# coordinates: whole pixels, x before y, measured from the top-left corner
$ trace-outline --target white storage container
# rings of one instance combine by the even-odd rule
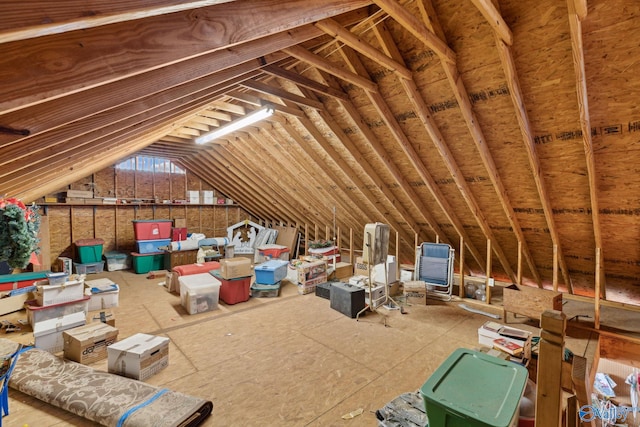
[[[73,280],[57,285],[37,285],[36,298],[39,306],[46,306],[79,300],[83,298],[84,294],[84,280]]]
[[[85,281],[85,286],[90,292],[89,312],[97,310],[106,309],[118,306],[119,298],[119,286],[110,280],[105,278],[100,279]]]
[[[157,336],[139,333],[113,344],[107,347],[108,363],[108,372],[143,381],[168,366],[169,338]]]
[[[218,304],[221,282],[212,275],[208,273],[203,273],[179,277],[181,304],[189,314],[194,314],[214,310],[218,308]]]
[[[66,302],[64,303],[45,306],[40,306],[37,304],[37,300],[29,300],[24,303],[24,306],[27,312],[27,318],[29,323],[33,328],[35,324],[48,320],[75,313],[81,312],[86,316],[89,306],[90,296],[84,296],[79,300]]]
[[[33,333],[35,341],[35,347],[39,348],[55,353],[63,351],[64,347],[63,331],[86,324],[86,314],[83,312],[77,312],[60,317],[51,319],[36,323],[33,329]]]

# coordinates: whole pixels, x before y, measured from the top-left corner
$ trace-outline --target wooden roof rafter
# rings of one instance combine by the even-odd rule
[[[556,254],[563,277],[570,293],[572,293],[572,283],[564,254],[562,250],[560,239],[553,215],[551,202],[544,179],[541,174],[541,167],[533,138],[533,133],[518,80],[518,76],[511,50],[502,36],[496,33],[495,36],[497,49],[502,65],[518,122],[527,151],[530,167],[542,206],[546,221],[552,241],[556,249]],[[490,5],[481,5],[492,10],[482,15],[494,16],[499,13]],[[473,0],[476,7],[480,7],[480,3]]]
[[[431,45],[433,37],[439,38],[421,22],[402,7],[392,0],[375,0],[376,4],[392,16],[396,21],[429,47],[441,57],[441,63],[459,106],[460,111],[464,119],[497,194],[498,198],[516,236],[521,245],[522,252],[530,267],[531,271],[535,271],[535,265],[521,228],[496,167],[491,154],[485,142],[483,133],[479,126],[471,105],[470,99],[456,67],[455,61],[446,61]],[[437,16],[428,16],[429,21],[437,21]],[[509,266],[511,278],[515,279],[513,272]],[[425,37],[425,33],[430,34],[430,37]],[[540,287],[542,282],[538,281]],[[428,4],[430,0],[425,0]],[[494,250],[498,249],[494,245]]]
[[[597,177],[592,140],[585,66],[581,20],[587,15],[586,0],[567,0],[568,10],[568,17],[571,34],[571,42],[576,80],[577,103],[579,111],[587,173],[594,236],[595,240],[595,255],[600,253],[599,266],[596,270],[596,283],[601,284],[599,296],[606,299],[606,289],[604,269],[604,258],[601,254],[603,247],[598,197]]]
[[[325,192],[324,199],[329,201],[332,193],[346,215],[352,217],[351,227],[362,222],[367,216],[362,207],[345,201],[350,201],[350,197],[342,186],[343,181],[329,168],[323,167],[318,156],[312,157],[304,154],[300,147],[292,144],[290,148],[283,146],[278,139],[270,133],[261,128],[257,133],[256,137],[269,143],[277,153],[280,158],[285,159],[286,163],[297,166],[297,170],[302,170],[309,171],[309,176],[316,185],[320,185]],[[297,139],[302,138],[299,134]],[[304,158],[304,163],[300,160]]]
[[[283,156],[282,150],[276,150],[273,144],[266,144],[263,137],[267,133],[261,130],[260,131],[249,134],[243,145],[245,150],[253,150],[254,158],[264,164],[267,171],[272,170],[272,175],[276,175],[278,181],[288,181],[293,183],[289,188],[296,188],[298,192],[296,199],[301,198],[308,201],[313,208],[317,211],[323,213],[322,220],[324,224],[328,225],[332,224],[333,219],[330,212],[328,215],[326,201],[331,199],[330,191],[324,187],[322,179],[317,179],[320,177],[311,174],[303,176],[297,173],[293,172],[290,162],[296,161],[290,156]],[[356,228],[360,221],[353,216],[352,210],[348,210],[345,205],[341,204],[343,211],[340,221],[349,227]]]
[[[483,257],[471,241],[459,220],[452,214],[453,210],[446,204],[444,196],[437,189],[435,182],[423,165],[416,161],[419,157],[402,131],[397,121],[386,105],[383,99],[377,94],[368,94],[369,98],[389,127],[393,131],[403,150],[424,181],[443,211],[458,233],[463,237],[470,252],[483,272],[485,263]],[[361,53],[386,66],[393,71],[406,70],[399,73],[399,81],[406,87],[416,87],[408,82],[414,82],[411,74],[407,68],[397,60],[398,56],[390,57],[352,35],[348,35],[349,31],[333,22],[330,27],[332,33],[338,36],[345,44]],[[359,69],[364,74],[364,68],[356,57],[348,54],[346,49],[342,49],[343,56],[353,70]],[[439,228],[433,218],[425,218],[430,225],[435,224],[434,232],[444,241],[448,241],[447,237]],[[393,172],[396,179],[401,179],[401,173],[387,161],[384,165]],[[419,199],[405,183],[405,190],[413,202]],[[418,107],[425,117],[427,110],[423,103]],[[389,157],[381,152],[379,146],[378,154],[383,161]],[[420,206],[419,211],[424,214],[428,212],[424,206]],[[385,23],[377,23],[374,28],[379,27]],[[382,60],[383,56],[390,60]],[[418,91],[412,91],[414,96]],[[369,132],[360,127],[363,132]],[[355,114],[355,109],[350,110]]]

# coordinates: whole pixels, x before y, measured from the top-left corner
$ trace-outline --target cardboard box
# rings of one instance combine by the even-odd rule
[[[0,316],[2,316],[14,312],[22,310],[26,301],[34,299],[34,292],[32,291],[36,288],[22,288],[26,290],[21,292],[13,294],[14,291],[0,293]]]
[[[226,258],[220,260],[220,270],[221,274],[224,279],[231,279],[249,276],[253,275],[252,274],[252,269],[251,260],[247,258],[241,257],[234,258]]]
[[[406,299],[407,304],[418,305],[426,305],[427,300],[427,296],[426,283],[423,281],[409,281],[404,283],[404,290],[403,292]]]
[[[61,352],[64,348],[63,331],[84,325],[86,323],[85,312],[78,312],[35,323],[33,327],[33,332],[35,343],[35,347],[43,349],[53,353]]]
[[[84,364],[88,364],[103,359],[107,357],[107,347],[116,342],[118,333],[116,328],[104,323],[99,322],[95,322],[71,329],[63,331],[64,351],[64,357],[73,361]]]
[[[353,275],[353,265],[349,263],[343,262],[337,262],[332,276],[338,281],[342,281],[346,280]]]
[[[327,265],[325,261],[320,260],[312,262],[304,263],[297,267],[298,285],[314,286],[313,291],[315,291],[315,285],[322,283],[327,281]]]
[[[94,192],[91,190],[67,190],[66,193],[66,197],[69,198],[94,198]]]
[[[390,284],[397,281],[397,263],[395,257],[395,256],[388,255],[387,258],[387,282]],[[385,264],[376,264],[372,272],[372,277],[375,284],[385,284]],[[354,275],[358,275],[369,276],[369,270],[370,266],[364,262],[362,257],[357,257],[354,267]]]
[[[107,347],[108,359],[108,372],[143,381],[160,371],[168,366],[169,342],[169,338],[139,333],[111,345]]]
[[[204,204],[214,204],[214,192],[209,190],[202,190],[204,191],[200,191],[200,195],[201,203]]]
[[[193,204],[199,204],[200,202],[199,191],[187,191],[186,200],[187,198],[188,203]]]

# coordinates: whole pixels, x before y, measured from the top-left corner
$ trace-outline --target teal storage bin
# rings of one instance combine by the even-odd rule
[[[454,351],[429,378],[420,389],[423,398],[430,427],[512,427],[518,424],[518,410],[529,373],[524,366],[476,351],[461,348]]]
[[[85,264],[88,263],[96,263],[102,261],[104,239],[82,239],[75,242],[79,263]]]
[[[164,269],[164,252],[150,253],[143,254],[132,252],[131,255],[133,259],[134,272],[137,274],[147,273],[151,271],[162,270]]]

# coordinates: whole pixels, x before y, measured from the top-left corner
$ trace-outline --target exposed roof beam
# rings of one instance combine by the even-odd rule
[[[568,18],[570,27],[572,48],[576,81],[577,100],[580,118],[585,158],[587,168],[594,237],[595,237],[595,248],[596,252],[603,249],[603,243],[600,220],[598,199],[597,176],[594,157],[589,110],[583,45],[582,38],[582,30],[580,18],[575,7],[576,3],[572,0],[567,0],[569,14]],[[601,275],[601,297],[606,299],[606,295],[604,267],[604,257],[601,257],[600,270],[595,272]]]
[[[292,170],[291,165],[284,162],[282,156],[274,153],[272,145],[265,144],[261,144],[260,140],[249,134],[247,139],[241,138],[242,144],[237,147],[248,153],[249,158],[253,158],[253,163],[262,166],[264,173],[270,174],[277,182],[282,183],[286,182],[288,188],[293,188],[297,190],[297,194],[293,195],[293,200],[305,200],[319,215],[323,224],[330,225],[333,221],[332,212],[326,202],[327,200],[331,200],[331,195],[325,191],[321,183],[316,181],[316,178],[309,175],[303,176]],[[353,227],[356,221],[350,212],[345,212],[341,220],[346,224],[350,224]]]
[[[82,30],[104,25],[123,22],[194,9],[232,1],[233,0],[211,0],[189,1],[163,0],[147,2],[135,0],[112,2],[101,2],[90,6],[85,2],[66,2],[62,4],[58,3],[27,0],[23,1],[7,1],[0,2],[0,16],[4,17],[0,23],[0,43],[27,39],[78,30]]]
[[[203,64],[203,75],[238,64],[240,51],[255,58],[324,34],[308,22],[365,5],[370,2],[361,0],[330,0],[321,3],[296,0],[285,8],[277,8],[268,0],[249,0],[230,3],[244,10],[249,6],[250,13],[233,15],[234,6],[223,11],[210,31],[217,34],[220,26],[229,25],[229,30],[221,33],[220,37],[198,37],[198,32],[189,30],[185,23],[194,19],[186,15],[175,14],[148,19],[136,23],[138,31],[132,31],[130,22],[81,31],[49,36],[45,43],[38,39],[21,41],[3,45],[3,55],[0,59],[0,69],[12,70],[10,74],[3,76],[3,84],[0,88],[0,114],[63,96],[139,75],[185,61],[195,64],[218,51],[229,59],[226,63],[207,58]],[[260,2],[269,6],[253,27],[236,21],[250,16],[259,16],[250,7]],[[170,73],[174,79],[185,81],[195,78],[196,68],[186,73]],[[145,82],[149,92],[168,86],[169,82],[159,81],[155,85]],[[207,13],[203,13],[194,18],[201,21],[202,31],[206,30]],[[138,51],[147,44],[144,61],[139,60]],[[106,44],[116,33],[120,38],[117,43]],[[40,62],[34,65],[33,57],[41,58]],[[167,73],[162,69],[162,76],[167,79]],[[254,47],[252,54],[246,51]],[[160,40],[158,34],[165,35]],[[348,21],[348,17],[339,17]]]
[[[369,44],[363,41],[357,36],[346,29],[332,19],[326,19],[315,23],[316,26],[364,55],[384,66],[400,77],[407,79],[412,79],[412,72],[402,64],[381,52],[377,49]]]
[[[512,32],[491,0],[471,0],[475,7],[477,8],[493,29],[497,36],[507,45],[511,46],[513,42],[513,37]]]
[[[522,243],[523,254],[530,259],[533,266],[532,258],[518,220],[516,216],[487,145],[482,131],[474,114],[468,94],[457,69],[455,62],[442,59],[441,62],[446,76],[453,91],[463,117],[494,187],[499,200],[516,236]],[[398,9],[396,5],[389,7],[390,3],[396,3],[389,0],[375,0],[378,5],[403,25],[417,25],[419,28],[407,29],[414,34],[429,31],[423,24],[415,19],[403,8]],[[485,235],[495,243],[491,246],[511,279],[515,281],[515,275],[501,247],[497,245],[497,241],[490,228],[484,228]],[[438,19],[434,15],[431,19]],[[429,44],[428,47],[434,48]]]
[[[349,83],[351,83],[369,92],[377,92],[377,85],[370,80],[362,77],[352,72],[345,70],[321,57],[312,53],[305,49],[299,46],[293,46],[282,50],[286,53],[302,61],[312,65]]]
[[[445,62],[452,63],[456,63],[456,54],[447,46],[445,42],[426,27],[414,16],[409,13],[400,3],[395,0],[374,0],[375,3],[390,16],[417,38],[422,41],[425,45],[431,49]]]
[[[471,214],[483,229],[489,229],[489,226],[458,165],[435,121],[429,112],[428,107],[413,79],[400,81],[414,110],[423,124],[432,142],[435,146],[456,184],[463,198],[469,207]],[[385,24],[381,23],[374,27],[374,31],[388,55],[394,58],[399,62],[403,60]],[[463,239],[471,254],[479,265],[484,268],[486,261],[472,242],[465,229],[456,216],[451,216],[449,219],[457,232]],[[442,203],[445,197],[441,194],[436,200],[445,214],[453,210]]]
[[[299,86],[304,87],[320,94],[349,101],[348,95],[343,91],[332,87],[326,86],[305,77],[295,72],[273,65],[269,65],[262,68],[263,71],[274,76],[290,81]]]
[[[251,89],[258,92],[268,94],[279,98],[286,99],[296,104],[303,106],[322,110],[325,106],[319,101],[310,99],[306,97],[294,94],[283,89],[254,80],[247,80],[241,83],[241,86]]]
[[[572,283],[565,257],[563,252],[560,238],[553,214],[550,197],[543,177],[541,171],[542,170],[533,137],[533,133],[526,109],[523,95],[519,85],[518,76],[514,60],[509,47],[503,43],[500,39],[496,38],[496,43],[497,47],[505,74],[507,83],[517,119],[524,141],[531,170],[542,206],[546,221],[553,244],[557,246],[557,255],[559,266],[563,275],[564,282],[567,284],[569,292],[572,292]]]

